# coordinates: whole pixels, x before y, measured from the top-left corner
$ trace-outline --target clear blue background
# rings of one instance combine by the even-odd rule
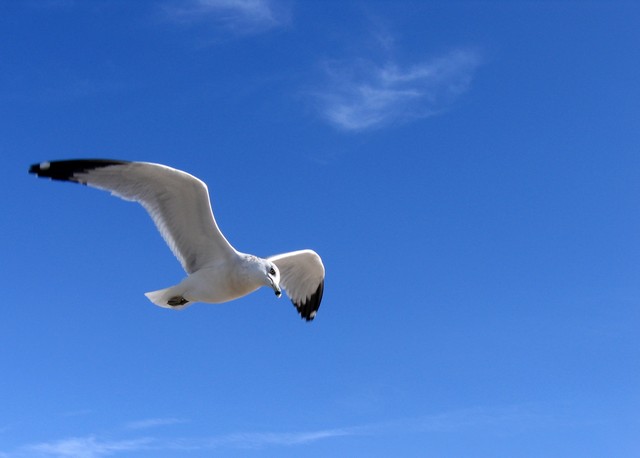
[[[3,173],[0,359],[0,457],[330,456],[405,457],[640,457],[640,214],[640,7],[636,2],[314,1],[289,0],[9,1],[0,2],[0,151]],[[179,313],[155,307],[142,294],[177,283],[184,274],[141,207],[80,186],[38,180],[27,173],[28,165],[48,159],[99,157],[158,162],[185,170],[207,181],[220,228],[237,249],[263,256],[308,247],[322,254],[327,273],[324,300],[314,323],[301,322],[290,302],[265,289],[226,305],[197,304]]]

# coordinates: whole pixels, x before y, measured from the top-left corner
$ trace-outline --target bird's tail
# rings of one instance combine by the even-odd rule
[[[184,288],[179,285],[155,291],[145,293],[145,296],[153,303],[161,307],[179,310],[187,307],[191,304],[183,297],[184,292]]]

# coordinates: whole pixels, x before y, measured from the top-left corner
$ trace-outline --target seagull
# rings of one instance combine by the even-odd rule
[[[306,249],[263,258],[237,251],[227,240],[218,227],[212,211],[207,185],[193,175],[161,164],[103,159],[79,159],[45,162],[32,165],[28,172],[43,178],[73,182],[108,191],[125,200],[139,202],[148,212],[162,236],[188,275],[177,285],[144,294],[153,303],[163,308],[182,309],[195,302],[223,303],[248,295],[263,286],[269,286],[279,298],[284,288],[302,319],[310,321],[315,318],[323,295],[325,270],[320,256],[314,250]]]

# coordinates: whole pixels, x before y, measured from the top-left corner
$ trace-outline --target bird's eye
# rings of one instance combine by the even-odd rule
[[[269,271],[269,274],[274,275],[276,274],[276,272],[274,268],[272,266]]]

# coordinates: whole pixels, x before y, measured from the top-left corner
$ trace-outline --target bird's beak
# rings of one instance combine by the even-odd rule
[[[271,280],[271,285],[275,293],[275,294],[278,298],[281,297],[282,293],[281,289],[277,283],[272,279]]]

